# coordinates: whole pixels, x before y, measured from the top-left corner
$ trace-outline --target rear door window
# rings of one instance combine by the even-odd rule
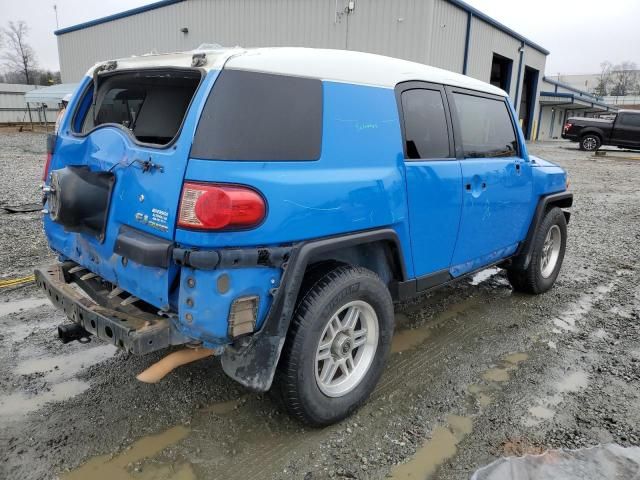
[[[624,113],[626,114],[621,114],[621,122],[619,122],[623,125],[628,126],[640,127],[640,113],[636,114],[632,114]]]
[[[510,112],[504,99],[497,99],[454,92],[453,96],[455,108],[461,131],[464,158],[508,157],[517,155],[518,143]]]
[[[409,159],[428,159],[447,158],[451,157],[447,119],[443,96],[439,90],[419,89],[412,89],[402,92],[401,96],[404,126],[405,144],[405,156]]]
[[[223,70],[216,81],[203,110],[196,132],[191,153],[192,158],[249,161],[294,161],[317,160],[321,152],[322,128],[322,85],[321,80],[236,70]]]

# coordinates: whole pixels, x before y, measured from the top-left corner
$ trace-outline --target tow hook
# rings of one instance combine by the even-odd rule
[[[69,342],[77,340],[81,343],[89,343],[91,334],[80,325],[75,323],[69,323],[69,324],[58,325],[58,335],[63,344],[69,343]]]

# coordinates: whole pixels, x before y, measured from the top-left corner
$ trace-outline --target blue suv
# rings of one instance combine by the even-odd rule
[[[250,389],[267,392],[275,381],[291,414],[310,425],[326,425],[346,417],[369,397],[383,370],[394,330],[393,302],[426,292],[493,265],[505,268],[514,290],[539,294],[555,283],[564,257],[572,194],[567,192],[566,172],[548,161],[529,155],[515,114],[504,90],[459,74],[401,60],[357,52],[292,48],[242,49],[236,48],[128,58],[95,65],[74,93],[56,135],[49,138],[45,183],[44,227],[50,247],[59,254],[60,263],[36,271],[37,283],[73,322],[58,328],[63,341],[95,336],[138,355],[177,345],[190,346],[197,356],[219,354],[224,372]]]

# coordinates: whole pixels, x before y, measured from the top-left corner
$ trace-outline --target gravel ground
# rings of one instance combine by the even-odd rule
[[[640,162],[623,156],[596,158],[574,149],[572,144],[556,142],[529,146],[531,151],[568,169],[575,198],[565,263],[556,287],[545,295],[534,297],[513,293],[503,273],[493,268],[466,281],[396,307],[397,332],[389,365],[370,402],[346,422],[320,430],[309,430],[290,420],[273,397],[248,393],[224,375],[216,358],[179,368],[158,385],[139,384],[134,376],[162,356],[131,357],[100,343],[62,345],[54,339],[55,328],[64,318],[31,286],[0,290],[0,478],[38,479],[43,478],[219,478],[223,479],[282,478],[409,478],[468,479],[473,471],[501,456],[541,452],[550,448],[576,448],[611,442],[627,446],[640,444],[640,239]],[[43,134],[0,134],[0,206],[38,201],[44,142]],[[33,266],[52,260],[43,238],[38,214],[0,214],[0,279],[28,275]]]

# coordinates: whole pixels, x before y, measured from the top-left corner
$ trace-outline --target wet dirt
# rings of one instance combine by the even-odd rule
[[[107,455],[94,458],[80,467],[61,476],[61,480],[83,480],[91,478],[93,480],[105,480],[143,478],[157,479],[162,478],[186,479],[195,478],[193,471],[189,465],[178,466],[177,470],[163,472],[165,468],[156,468],[149,466],[144,470],[132,465],[148,458],[154,456],[183,439],[189,434],[189,430],[182,426],[176,426],[156,435],[150,435],[135,442],[123,452],[115,456]],[[144,475],[133,475],[140,472]]]
[[[399,478],[468,479],[474,470],[503,455],[541,452],[549,448],[578,448],[611,442],[627,446],[640,444],[640,191],[638,162],[591,157],[560,142],[531,145],[530,151],[567,167],[575,197],[565,264],[555,287],[544,296],[513,294],[503,272],[493,268],[436,292],[396,305],[396,332],[387,369],[368,403],[349,419],[325,429],[309,429],[289,419],[275,395],[249,393],[224,375],[217,358],[209,358],[177,369],[156,385],[137,383],[135,376],[167,353],[134,358],[98,342],[62,345],[55,338],[56,326],[65,319],[30,285],[0,290],[0,478],[29,480],[57,478],[194,479],[256,479]],[[0,139],[0,204],[38,202],[37,187],[44,158],[44,136],[27,134],[1,134]],[[28,276],[34,266],[53,260],[44,240],[38,214],[0,214],[0,279]]]

